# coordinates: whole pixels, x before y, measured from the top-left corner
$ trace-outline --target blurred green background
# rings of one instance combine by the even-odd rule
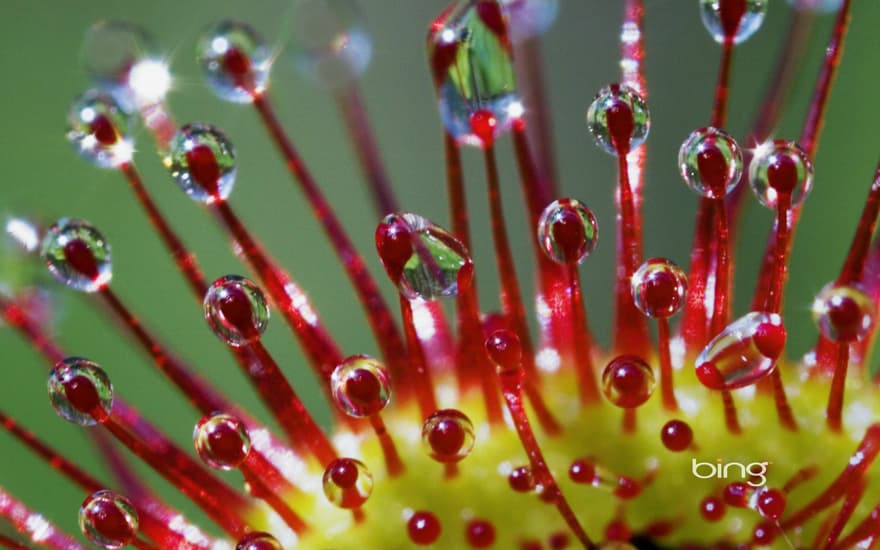
[[[221,343],[213,336],[119,174],[98,169],[78,158],[64,140],[65,114],[71,99],[90,85],[77,58],[83,32],[98,19],[130,19],[152,32],[171,61],[176,80],[168,103],[179,122],[210,121],[224,129],[237,147],[240,169],[231,202],[252,229],[309,293],[322,319],[346,353],[375,353],[375,346],[354,295],[324,237],[250,107],[220,102],[206,87],[192,53],[199,32],[224,16],[248,21],[281,52],[273,71],[272,94],[282,120],[390,299],[393,291],[373,251],[372,234],[377,221],[331,97],[295,72],[285,47],[291,38],[293,3],[286,1],[150,1],[28,2],[4,1],[0,25],[2,159],[6,167],[0,179],[0,214],[31,216],[47,223],[62,215],[91,219],[113,245],[114,288],[162,339],[246,407],[267,416]],[[880,111],[877,107],[880,2],[855,0],[850,35],[815,164],[817,184],[805,207],[794,250],[785,314],[790,333],[789,355],[801,355],[816,337],[808,312],[812,297],[839,269],[878,158]],[[614,161],[593,145],[583,120],[587,105],[600,87],[618,79],[618,38],[621,3],[607,0],[561,0],[560,16],[543,43],[563,194],[584,200],[599,216],[600,248],[582,267],[591,320],[602,340],[607,340],[612,279]],[[696,199],[677,176],[675,160],[680,141],[693,129],[708,122],[719,51],[700,23],[696,0],[647,0],[647,71],[652,119],[645,204],[647,253],[687,264]],[[367,0],[360,2],[373,37],[373,62],[361,84],[392,181],[404,208],[447,224],[441,133],[423,47],[427,24],[443,9],[444,1]],[[89,357],[105,366],[119,392],[188,449],[197,416],[87,296],[77,295],[48,280],[58,312],[54,330],[69,353]],[[101,467],[80,429],[57,418],[46,399],[46,365],[12,330],[0,330],[3,377],[0,398],[3,409],[96,473]],[[137,163],[157,201],[196,252],[208,277],[245,272],[210,216],[176,187],[151,149],[152,141],[138,128]],[[736,53],[728,130],[740,139],[749,129],[792,14],[786,1],[774,0],[762,29]],[[76,512],[84,494],[0,433],[0,484],[70,531],[75,531]],[[480,156],[469,150],[465,156],[480,287],[486,307],[498,307]],[[745,311],[771,217],[750,195],[737,246],[737,312]],[[777,136],[796,139],[833,16],[819,17]],[[264,339],[311,408],[326,422],[327,412],[302,357],[278,315]],[[504,194],[523,287],[531,288],[531,253],[516,174],[506,141],[500,145]],[[191,509],[167,484],[147,472],[150,483],[173,503]],[[0,277],[13,278],[17,269],[6,264]]]

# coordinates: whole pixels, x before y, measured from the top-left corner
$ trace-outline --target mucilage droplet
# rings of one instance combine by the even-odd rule
[[[122,548],[132,542],[137,534],[139,523],[138,516],[134,506],[130,500],[124,496],[109,490],[100,490],[88,496],[83,502],[79,512],[79,523],[82,533],[93,543],[105,549],[114,550]]]
[[[204,311],[206,320],[217,337],[231,346],[237,347],[257,342],[268,325],[270,315],[267,300],[261,289],[253,282],[243,277],[235,275],[228,275],[215,280],[204,297]]]
[[[217,24],[202,35],[197,46],[197,58],[204,71],[212,90],[219,98],[236,103],[249,103],[267,88],[272,59],[271,50],[250,26],[241,22],[226,20]]]
[[[776,361],[784,349],[786,334],[781,318],[777,313],[751,312],[730,324],[707,344],[696,360],[696,374],[701,383],[710,389],[721,390],[731,390],[751,385],[772,372],[776,365]]]
[[[208,124],[195,123],[186,125],[179,129],[171,140],[163,162],[181,189],[194,200],[207,204],[226,200],[230,194],[234,185],[237,170],[234,148],[226,136],[217,128]]]
[[[389,374],[385,366],[374,358],[364,355],[355,355],[347,358],[335,368],[331,376],[330,387],[336,405],[348,415],[357,418],[367,417],[379,413],[388,403],[391,397],[391,382]]]
[[[96,228],[84,220],[62,218],[50,227],[45,233],[41,248],[41,257],[46,264],[51,275],[66,286],[75,290],[90,293],[103,289],[112,279],[112,270],[110,245]]]
[[[360,507],[371,495],[373,488],[373,478],[365,464],[358,460],[350,458],[339,458],[330,463],[325,470],[323,477],[323,490],[328,501],[341,508],[351,509]]]
[[[462,460],[470,453],[474,446],[475,436],[472,421],[463,413],[455,409],[443,409],[436,412],[426,419],[422,428],[422,439],[431,457],[439,462],[452,463]]]
[[[593,252],[598,244],[598,224],[592,211],[583,203],[575,199],[564,198],[553,201],[543,211],[539,219],[537,231],[538,240],[544,253],[553,261],[561,264],[580,263]]]
[[[251,449],[251,441],[246,427],[241,420],[234,416],[219,412],[215,412],[202,418],[194,427],[193,440],[195,450],[204,463],[213,468],[225,470],[237,469],[246,459]]]
[[[68,357],[56,364],[50,373],[48,384],[48,391],[51,405],[62,418],[80,426],[93,426],[105,420],[112,411],[113,399],[113,387],[106,373],[95,363],[80,357]]]

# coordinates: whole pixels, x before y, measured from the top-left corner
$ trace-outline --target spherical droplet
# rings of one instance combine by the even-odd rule
[[[775,209],[780,195],[784,194],[787,198],[787,206],[792,207],[800,205],[812,189],[813,179],[813,165],[806,152],[794,141],[777,140],[759,145],[755,150],[754,155],[749,166],[749,183],[752,190],[762,205]]]
[[[387,273],[403,295],[410,300],[418,298],[429,300],[457,295],[460,289],[470,284],[473,272],[469,253],[462,243],[441,227],[416,214],[388,214],[377,226],[375,237],[376,248]]]
[[[612,84],[600,90],[589,107],[587,113],[587,123],[589,129],[600,148],[613,155],[623,155],[641,145],[647,138],[650,126],[650,115],[644,98],[634,89],[626,85]]]
[[[235,550],[283,550],[283,547],[277,539],[269,533],[256,531],[248,534],[237,542]]]
[[[839,342],[852,342],[860,339],[867,335],[874,323],[876,314],[873,300],[863,289],[854,284],[840,284],[830,283],[824,287],[814,301],[812,307],[813,317],[823,335],[828,339]]]
[[[508,481],[509,485],[514,491],[524,493],[530,492],[534,490],[536,486],[536,482],[529,466],[520,466],[513,469],[508,475]]]
[[[467,456],[473,448],[475,440],[475,436],[472,422],[465,414],[455,409],[442,409],[434,413],[425,420],[422,429],[422,439],[431,457],[439,462],[448,463],[458,462]]]
[[[683,305],[687,288],[687,275],[678,265],[665,258],[651,258],[643,263],[633,275],[631,279],[631,290],[634,302],[638,309],[648,316],[658,318],[667,318],[678,312]]]
[[[86,221],[67,218],[62,218],[50,227],[44,235],[41,247],[41,256],[53,277],[70,288],[80,291],[91,293],[103,289],[112,279],[112,269],[110,247],[100,232]]]
[[[693,432],[689,424],[681,420],[674,419],[664,424],[661,430],[661,439],[665,447],[671,451],[676,452],[684,451],[690,447],[693,440]]]
[[[734,321],[708,343],[696,360],[696,374],[701,383],[710,389],[721,390],[730,390],[744,387],[752,384],[771,373],[775,367],[777,359],[784,349],[786,333],[779,314],[762,312],[751,312]]]
[[[239,418],[225,413],[216,412],[205,416],[196,424],[193,435],[195,449],[200,458],[209,466],[216,469],[229,470],[239,467],[246,459],[251,447],[251,440],[246,427]]]
[[[727,132],[711,127],[694,130],[683,143],[679,150],[678,158],[680,173],[686,184],[699,195],[707,198],[720,199],[733,190],[739,182],[742,173],[743,161],[741,150],[737,142]]]
[[[365,72],[370,62],[372,51],[372,40],[364,24],[361,10],[353,0],[305,0],[294,5],[292,18],[294,26],[292,50],[295,67],[305,76],[323,87],[336,90],[355,80]]]
[[[494,544],[496,536],[495,529],[493,525],[490,521],[482,519],[473,519],[467,522],[465,530],[466,532],[466,539],[469,545],[473,548],[488,548]]]
[[[428,511],[416,511],[410,518],[407,523],[407,529],[410,540],[415,544],[425,546],[433,544],[439,537],[442,531],[442,526],[436,515]]]
[[[744,482],[734,482],[729,484],[724,488],[723,495],[724,502],[728,505],[733,507],[742,508],[748,506],[749,501],[754,492],[754,487]]]
[[[490,357],[497,367],[498,372],[503,373],[512,373],[521,371],[522,349],[521,343],[518,336],[512,331],[505,329],[499,329],[492,332],[485,342],[485,347]]]
[[[108,490],[99,490],[86,498],[83,502],[79,512],[79,525],[82,532],[91,542],[103,548],[115,550],[124,547],[133,541],[138,531],[138,515],[132,502],[126,497]]]
[[[751,37],[761,27],[767,8],[767,0],[700,0],[700,10],[703,23],[716,42],[722,43],[729,39],[736,45]]]
[[[595,250],[598,243],[598,225],[594,214],[588,207],[578,200],[567,198],[552,201],[543,211],[539,219],[537,230],[538,240],[546,256],[555,262],[563,264],[580,263]]]
[[[193,199],[206,204],[210,204],[227,199],[233,188],[237,171],[234,148],[226,136],[217,128],[208,124],[197,123],[186,125],[179,129],[171,140],[165,157],[163,161],[180,188]]]
[[[228,275],[215,280],[204,297],[204,307],[205,317],[213,331],[222,340],[235,348],[258,341],[268,324],[270,315],[267,300],[261,289],[253,282],[243,277],[235,275]]]
[[[112,410],[113,398],[113,387],[106,373],[95,363],[81,357],[70,357],[58,362],[51,371],[48,382],[48,390],[51,404],[57,413],[64,419],[81,426],[92,426],[105,420]]]
[[[558,15],[558,0],[501,0],[502,7],[507,17],[508,30],[512,40],[518,42],[544,34],[552,25]]]
[[[71,105],[68,112],[66,137],[79,155],[101,168],[117,168],[131,161],[134,149],[130,134],[131,118],[109,93],[93,89],[76,98]]]
[[[365,464],[356,459],[348,458],[339,458],[330,463],[325,470],[323,477],[323,490],[328,501],[341,508],[351,509],[360,507],[371,495],[373,488],[373,479]]]
[[[202,35],[197,46],[197,58],[205,73],[211,88],[218,97],[227,101],[239,103],[248,103],[253,101],[254,97],[265,91],[268,81],[272,59],[271,50],[250,26],[240,22],[226,20],[217,24]]]
[[[786,495],[782,491],[772,488],[765,488],[756,494],[756,507],[761,516],[770,521],[776,521],[781,517],[785,510],[787,501]]]
[[[602,375],[602,389],[605,396],[613,405],[623,408],[635,408],[646,402],[653,392],[655,385],[655,379],[651,367],[640,357],[632,355],[622,355],[612,360],[604,369]]]
[[[350,416],[358,418],[367,417],[379,413],[387,404],[391,397],[391,385],[389,373],[384,365],[376,359],[366,355],[355,355],[347,358],[335,368],[331,376],[330,386],[334,401],[344,412]]]
[[[570,479],[576,483],[583,484],[592,484],[596,478],[596,469],[593,463],[584,459],[576,459],[570,465],[568,473]]]
[[[700,513],[703,518],[710,522],[716,522],[721,520],[724,516],[726,512],[726,506],[723,500],[717,497],[710,496],[703,499],[700,504]]]

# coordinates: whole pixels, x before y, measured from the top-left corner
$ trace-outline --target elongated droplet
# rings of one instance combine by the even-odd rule
[[[112,268],[109,244],[95,227],[83,220],[62,218],[50,227],[44,236],[41,248],[41,256],[52,276],[57,280],[72,289],[89,293],[95,292],[105,287],[112,279]]]
[[[108,490],[101,490],[92,494],[85,499],[79,511],[79,523],[82,533],[93,543],[103,548],[113,550],[121,548],[132,542],[137,534],[139,523],[137,513],[131,501],[124,496]]]
[[[113,387],[106,373],[95,363],[80,357],[69,357],[57,363],[49,374],[48,391],[51,404],[60,417],[81,426],[93,426],[102,421],[111,413],[113,401]]]
[[[652,394],[656,384],[654,375],[650,366],[642,358],[632,355],[623,355],[612,360],[604,369],[602,375],[602,389],[605,396],[613,405],[623,408],[635,408],[645,403]]]
[[[553,24],[559,11],[558,0],[501,0],[502,6],[507,17],[509,34],[512,40],[516,42],[544,34]]]
[[[235,550],[283,550],[283,547],[277,539],[269,533],[263,532],[252,532],[247,535],[236,544]]]
[[[271,50],[250,26],[241,22],[225,20],[217,24],[202,35],[197,46],[197,58],[203,69],[213,92],[220,98],[234,103],[251,103],[256,95],[261,94],[267,87],[272,58]]]
[[[788,198],[788,206],[792,207],[800,205],[812,189],[813,181],[813,166],[806,152],[796,142],[780,140],[759,144],[749,165],[749,185],[761,204],[769,208],[776,209],[779,195],[784,193]]]
[[[163,162],[181,189],[194,200],[207,204],[228,199],[233,187],[237,170],[234,147],[222,131],[212,125],[199,123],[186,125],[179,129],[172,139]]]
[[[544,210],[539,219],[537,230],[538,240],[545,254],[553,261],[561,264],[580,263],[593,252],[598,244],[598,225],[594,214],[586,205],[575,199],[565,198],[553,201]]]
[[[391,381],[386,367],[376,359],[365,355],[356,355],[347,358],[333,370],[330,385],[333,397],[338,407],[350,416],[358,418],[367,417],[380,412],[388,403],[391,397]]]
[[[703,23],[716,42],[722,43],[729,37],[737,44],[751,37],[760,27],[763,22],[767,8],[768,0],[700,0],[700,10]]]
[[[431,415],[424,423],[422,429],[422,439],[431,457],[439,462],[452,463],[462,460],[470,453],[474,446],[475,438],[472,421],[463,413],[455,409],[442,409]]]
[[[270,315],[267,300],[261,289],[253,282],[243,277],[235,275],[228,275],[215,280],[204,297],[204,308],[205,318],[217,337],[231,346],[238,347],[258,341],[268,324]]]
[[[134,146],[129,131],[132,122],[130,117],[110,94],[97,90],[89,90],[74,100],[68,111],[66,137],[80,156],[101,168],[116,168],[132,160]]]
[[[350,458],[339,458],[330,463],[325,470],[323,477],[323,490],[328,501],[341,508],[352,509],[360,507],[371,495],[373,488],[373,478],[365,464],[358,460]]]
[[[693,131],[680,147],[678,159],[681,176],[689,187],[698,194],[704,197],[718,199],[731,192],[739,182],[742,171],[743,162],[741,150],[736,141],[724,131],[711,127],[705,127]]]
[[[845,285],[832,283],[825,286],[814,301],[812,309],[814,319],[823,335],[830,340],[841,342],[851,342],[856,341],[867,335],[874,323],[876,315],[875,307],[872,299],[864,290],[855,284]]]
[[[202,418],[195,426],[193,436],[194,447],[200,458],[209,466],[216,469],[229,470],[236,468],[242,464],[247,457],[251,447],[251,441],[245,425],[236,417],[228,414],[216,412]]]
[[[708,388],[718,390],[731,390],[751,385],[772,372],[779,356],[784,349],[786,334],[781,318],[777,313],[751,312],[733,322],[707,344],[696,360],[696,373],[699,380]]]
[[[644,98],[630,86],[618,84],[612,84],[600,89],[588,109],[586,117],[589,130],[600,148],[612,155],[625,154],[641,145],[647,138],[650,127],[650,115]]]

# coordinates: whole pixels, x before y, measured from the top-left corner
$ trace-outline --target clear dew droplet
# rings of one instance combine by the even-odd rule
[[[697,377],[707,388],[718,390],[731,390],[751,385],[772,372],[785,345],[786,333],[781,317],[777,314],[764,312],[750,312],[730,324],[707,344],[698,357],[695,364]]]
[[[430,300],[457,295],[460,289],[470,284],[472,273],[472,266],[469,253],[462,243],[443,228],[416,214],[388,214],[378,225],[375,236],[377,249],[386,271],[405,298]]]
[[[644,360],[637,356],[631,355],[623,355],[615,358],[604,368],[601,379],[603,395],[614,405],[623,408],[635,408],[645,403],[652,394],[656,384],[652,369]]]
[[[96,228],[86,221],[67,218],[62,218],[50,227],[44,235],[41,247],[41,256],[51,274],[54,278],[68,287],[80,291],[90,293],[102,290],[112,279],[112,269],[110,245]]]
[[[559,9],[558,0],[501,0],[501,4],[507,17],[509,33],[512,40],[518,42],[544,34],[552,25],[556,19]]]
[[[134,148],[129,132],[132,122],[130,116],[109,93],[92,89],[75,99],[68,110],[66,138],[80,156],[101,168],[118,168],[122,165],[131,161]]]
[[[277,539],[269,533],[256,531],[250,533],[238,541],[234,550],[283,550],[283,547]]]
[[[831,283],[826,285],[815,299],[812,307],[813,317],[823,336],[833,341],[842,342],[851,342],[859,340],[868,334],[874,324],[876,316],[875,306],[872,299],[860,286],[853,284],[841,284]]]
[[[434,413],[425,420],[422,429],[422,440],[430,456],[439,462],[446,463],[452,463],[460,461],[470,454],[475,442],[474,426],[468,416],[456,409],[442,409]]]
[[[760,27],[763,22],[767,8],[768,0],[700,0],[700,11],[703,24],[715,41],[721,44],[728,37],[732,38],[734,43],[738,44],[750,38]]]
[[[325,470],[322,483],[325,496],[329,502],[341,508],[352,509],[360,507],[371,495],[373,488],[373,478],[365,464],[358,460],[350,458],[339,458],[330,463]]]
[[[627,85],[611,84],[599,90],[588,109],[586,117],[588,128],[598,146],[603,150],[612,155],[624,154],[640,146],[647,138],[650,127],[650,114],[645,100],[636,90]]]
[[[193,441],[196,452],[204,463],[213,468],[224,470],[230,470],[239,467],[246,459],[251,447],[251,440],[246,427],[240,419],[234,416],[219,412],[215,412],[202,418],[195,426],[193,436]]]
[[[204,311],[207,322],[219,339],[234,347],[244,346],[258,341],[268,325],[270,314],[267,300],[261,289],[253,282],[243,277],[235,275],[227,275],[214,281],[204,297]]]
[[[200,123],[186,125],[179,129],[171,140],[163,162],[181,189],[194,200],[206,204],[210,204],[228,199],[233,187],[237,170],[234,147],[224,133],[214,126]]]
[[[48,391],[51,404],[60,417],[81,426],[93,426],[102,421],[111,413],[113,401],[113,387],[105,372],[95,363],[80,357],[69,357],[57,363],[49,374]]]
[[[431,24],[427,41],[428,57],[434,81],[442,121],[448,132],[460,143],[480,147],[484,145],[484,138],[476,134],[472,128],[471,117],[477,111],[488,111],[495,120],[494,133],[496,137],[510,130],[523,113],[523,107],[517,95],[510,47],[504,14],[498,2],[485,0],[458,0]]]
[[[227,20],[219,23],[204,33],[200,38],[197,45],[197,60],[202,67],[212,90],[218,97],[224,100],[237,103],[249,103],[267,88],[272,59],[271,50],[253,28],[241,22]]]
[[[687,275],[676,263],[664,258],[651,258],[643,263],[631,277],[631,290],[636,307],[648,317],[665,318],[672,316],[680,310],[684,303],[687,287]]]
[[[749,166],[749,183],[752,190],[762,205],[776,209],[780,194],[788,196],[788,207],[799,206],[809,193],[813,184],[813,165],[806,152],[795,142],[783,140],[776,140],[761,144],[756,148]]]
[[[307,78],[328,89],[338,89],[354,81],[366,71],[372,55],[372,40],[364,24],[362,12],[353,0],[305,0],[295,5],[293,17],[294,25],[292,50],[294,65]]]
[[[109,490],[99,490],[86,498],[82,504],[79,513],[79,525],[82,532],[91,542],[105,549],[120,549],[134,541],[139,525],[138,515],[132,502],[126,497]]]
[[[678,160],[680,173],[686,184],[699,195],[708,198],[719,199],[732,191],[739,182],[743,166],[742,154],[738,144],[727,132],[711,127],[694,130],[683,143],[679,150]]]
[[[598,243],[598,225],[594,214],[586,205],[576,199],[564,198],[555,200],[544,209],[539,219],[537,230],[538,240],[545,255],[553,261],[561,264],[580,263],[594,251]]]
[[[388,403],[391,397],[391,383],[387,369],[381,362],[367,355],[355,355],[347,358],[335,368],[331,376],[330,386],[333,398],[337,406],[348,415],[357,418],[367,417],[379,413]]]

